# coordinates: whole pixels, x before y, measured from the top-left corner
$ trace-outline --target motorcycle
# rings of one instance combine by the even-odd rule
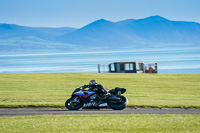
[[[82,89],[84,87],[79,87],[81,88],[76,88],[69,99],[65,102],[65,107],[70,110],[77,110],[81,108],[84,109],[95,109],[106,108],[110,108],[114,110],[120,110],[125,109],[128,104],[128,99],[125,97],[120,94],[122,94],[126,92],[126,89],[122,88],[120,88],[116,87],[116,88],[109,91],[108,91],[110,95],[108,97],[104,98],[103,99],[97,91],[93,91]]]

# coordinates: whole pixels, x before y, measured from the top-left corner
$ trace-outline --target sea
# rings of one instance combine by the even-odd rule
[[[96,51],[90,52],[92,51],[82,52],[77,51],[75,52],[51,52],[31,53],[3,54],[0,53],[0,73],[98,73],[98,64],[106,65],[115,62],[135,61],[154,62],[158,62],[158,73],[200,73],[200,47],[191,48],[187,47],[186,48],[160,48],[154,49],[130,49],[116,50]],[[102,72],[108,72],[106,69]]]

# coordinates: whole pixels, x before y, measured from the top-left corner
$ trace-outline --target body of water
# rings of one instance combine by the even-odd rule
[[[177,48],[172,49],[166,49],[134,50],[112,51],[90,52],[83,52],[49,53],[25,54],[14,54],[0,55],[0,73],[50,73],[71,72],[98,72],[97,64],[107,64],[115,62],[126,61],[135,61],[154,62],[158,62],[158,73],[200,73],[200,48]]]

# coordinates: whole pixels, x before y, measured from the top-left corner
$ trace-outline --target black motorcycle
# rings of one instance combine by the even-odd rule
[[[80,88],[75,89],[73,93],[72,94],[71,98],[68,99],[65,103],[65,107],[70,110],[77,110],[81,108],[82,106],[82,109],[95,109],[106,108],[110,108],[116,110],[121,110],[125,108],[128,104],[128,99],[125,97],[120,94],[122,94],[126,92],[126,89],[122,88],[120,88],[116,87],[116,88],[109,91],[110,96],[109,94],[106,98],[102,98],[98,92],[97,91],[93,91],[82,89],[82,87]]]

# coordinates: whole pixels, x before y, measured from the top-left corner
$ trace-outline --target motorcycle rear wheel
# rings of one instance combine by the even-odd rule
[[[75,97],[73,97],[69,99],[65,102],[65,107],[70,110],[76,110],[80,109],[83,105],[82,99],[78,97],[75,96]],[[76,98],[80,101],[78,102],[74,102],[74,100]]]
[[[122,102],[123,103],[113,103],[109,102],[108,104],[110,107],[111,108],[115,110],[123,110],[125,107],[126,109],[126,107],[128,104],[128,99],[127,98],[123,96],[118,96],[121,98]]]

